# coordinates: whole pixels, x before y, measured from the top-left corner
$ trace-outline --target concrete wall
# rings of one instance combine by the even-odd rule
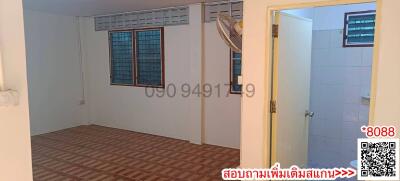
[[[27,83],[26,62],[24,32],[23,15],[22,0],[16,0],[14,1],[2,0],[0,2],[0,46],[1,58],[3,63],[4,77],[4,82],[7,89],[17,90],[19,93],[19,105],[10,107],[0,107],[0,167],[0,175],[1,180],[28,181],[32,180],[30,136],[29,125],[28,87]]]
[[[76,126],[86,123],[87,119],[85,105],[79,105],[84,98],[80,58],[79,33],[78,22],[76,18],[71,16],[63,16],[32,11],[24,10],[27,54],[27,64],[29,91],[31,126],[31,134],[33,135],[45,133]]]

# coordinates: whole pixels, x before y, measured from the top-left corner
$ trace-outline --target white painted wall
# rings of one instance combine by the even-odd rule
[[[156,97],[148,98],[143,87],[118,86],[110,86],[109,72],[108,32],[94,32],[94,22],[92,18],[81,18],[81,30],[85,67],[86,86],[88,90],[88,100],[91,123],[175,138],[188,140],[194,143],[201,143],[201,118],[204,119],[204,143],[228,147],[239,148],[240,130],[240,95],[234,95],[226,96],[229,86],[225,86],[229,81],[229,49],[220,38],[215,27],[215,23],[205,23],[204,36],[205,50],[204,64],[201,63],[202,59],[201,28],[202,24],[200,16],[201,10],[199,5],[191,5],[191,12],[194,18],[189,25],[171,26],[165,27],[165,68],[166,86],[172,84],[176,86],[177,90],[176,96],[171,98],[166,96],[160,98]],[[216,97],[217,91],[213,92],[213,97],[203,99],[203,109],[201,101],[195,94],[187,98],[182,97],[181,86],[186,83],[190,84],[193,90],[201,81],[214,85],[221,84],[221,98]],[[202,66],[204,66],[204,73],[202,76]],[[204,113],[202,118],[202,108]]]
[[[22,1],[18,0],[11,1],[5,0],[0,0],[0,46],[1,58],[3,62],[4,78],[6,88],[16,90],[20,93],[19,106],[5,107],[0,107],[0,176],[1,180],[26,181],[32,180],[31,153],[30,141],[29,120],[28,92],[26,66],[25,44]]]
[[[189,39],[186,39],[186,46],[189,46],[189,56],[187,60],[190,66],[185,68],[189,70],[189,74],[183,75],[181,76],[188,76],[190,81],[186,82],[191,85],[192,89],[195,89],[196,86],[201,85],[204,81],[204,77],[203,73],[204,67],[204,62],[203,46],[204,36],[202,16],[203,8],[201,4],[194,4],[189,6],[189,24],[187,30],[189,34]],[[189,110],[190,116],[188,120],[186,120],[189,124],[186,125],[186,129],[188,130],[188,138],[192,143],[201,144],[203,140],[202,135],[203,131],[204,109],[204,99],[200,96],[195,96],[193,95],[188,97],[189,101]],[[173,66],[172,69],[176,69]]]
[[[155,96],[150,98],[145,96],[145,88],[141,87],[121,86],[111,86],[110,81],[108,39],[108,32],[104,31],[98,32],[94,32],[94,22],[92,18],[85,18],[82,22],[83,46],[85,54],[85,62],[88,91],[91,123],[112,127],[125,129],[164,136],[188,140],[190,134],[187,127],[190,116],[190,104],[189,99],[183,97],[178,93],[176,97],[171,98],[166,96],[161,98]],[[173,26],[165,28],[165,75],[166,85],[173,84],[177,86],[189,82],[190,78],[189,61],[189,56],[190,46],[188,46],[189,32],[189,27],[185,25],[181,26]]]
[[[86,109],[84,105],[80,105],[80,101],[83,100],[82,77],[79,54],[80,50],[78,38],[79,30],[76,18],[71,16],[63,16],[45,13],[26,10],[24,11],[27,55],[27,64],[29,91],[31,126],[31,134],[35,135],[72,127],[87,123]]]
[[[267,110],[269,110],[269,105],[265,102],[270,94],[270,70],[271,66],[269,60],[271,53],[270,38],[266,37],[271,34],[271,27],[266,25],[270,23],[271,16],[267,13],[267,8],[275,5],[290,5],[302,3],[316,2],[321,0],[283,0],[279,1],[269,0],[244,0],[244,13],[243,68],[243,79],[244,83],[253,83],[258,90],[255,96],[251,98],[243,97],[242,102],[241,146],[241,167],[252,168],[266,167],[269,161],[267,156],[270,148],[266,145],[269,133],[269,128],[266,120],[270,115]],[[400,24],[394,23],[400,15],[400,1],[382,0],[382,11],[381,30],[378,34],[380,47],[376,53],[378,58],[377,71],[372,73],[372,79],[377,79],[376,92],[376,104],[371,106],[372,115],[369,119],[376,125],[392,125],[400,127],[400,76],[398,56],[400,37],[398,33],[400,30]]]
[[[215,22],[205,23],[205,83],[209,84],[213,86],[213,95],[205,99],[205,142],[209,144],[226,146],[236,148],[240,148],[240,126],[241,96],[237,94],[229,94],[230,70],[230,50],[229,48],[220,37],[217,30]],[[214,87],[219,84],[220,86],[220,96],[218,96],[218,90]]]
[[[313,19],[313,30],[326,30],[339,29],[343,29],[344,25],[344,14],[347,12],[363,11],[370,10],[376,10],[376,3],[363,3],[361,4],[343,5],[333,6],[329,6],[314,8],[295,9],[285,10],[284,12],[295,15],[308,18]]]

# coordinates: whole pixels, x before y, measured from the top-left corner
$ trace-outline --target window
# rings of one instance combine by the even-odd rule
[[[164,69],[163,28],[153,28],[149,29],[145,29],[125,31],[112,31],[109,33],[110,45],[110,60],[111,82],[112,85],[128,85],[148,87],[164,87]]]
[[[110,58],[111,62],[110,61],[111,83],[113,85],[133,85],[133,71],[132,67],[133,63],[133,46],[132,39],[133,39],[132,35],[133,33],[129,31],[115,31],[109,33],[110,54]]]
[[[230,71],[230,80],[231,83],[230,88],[230,92],[234,94],[240,94],[242,91],[242,85],[239,85],[238,82],[238,78],[241,74],[241,53],[237,53],[233,51],[231,51]]]
[[[343,46],[346,47],[362,47],[373,46],[374,39],[375,25],[375,17],[376,15],[374,10],[369,11],[355,12],[345,13],[345,17],[343,39]]]
[[[163,61],[162,35],[163,33],[161,29],[151,29],[147,30],[139,30],[135,31],[136,41],[136,82],[138,86],[148,86],[161,87],[164,85],[163,69]]]

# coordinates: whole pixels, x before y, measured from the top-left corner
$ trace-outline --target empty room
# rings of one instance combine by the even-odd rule
[[[90,5],[83,1],[44,1],[40,3],[28,0],[24,4],[24,13],[27,59],[27,64],[32,143],[33,176],[35,180],[46,180],[79,179],[88,180],[127,179],[150,180],[218,180],[221,169],[239,166],[241,88],[237,80],[240,73],[240,53],[233,52],[224,42],[217,30],[216,17],[221,10],[240,20],[242,13],[242,2],[204,3],[181,1],[158,2],[154,1],[123,1],[119,3],[104,1],[93,1]]]
[[[400,175],[400,120],[400,64],[398,53],[400,49],[399,18],[400,1],[388,0],[186,0],[0,0],[0,181],[57,181],[71,180],[94,181],[98,180],[175,181],[262,180],[400,180]]]

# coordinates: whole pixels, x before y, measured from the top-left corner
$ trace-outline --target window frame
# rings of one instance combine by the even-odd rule
[[[352,44],[348,44],[347,41],[347,36],[348,24],[348,20],[347,20],[349,16],[353,15],[357,15],[357,14],[361,15],[368,14],[376,14],[376,10],[365,10],[367,11],[362,11],[346,12],[344,15],[344,21],[343,38],[343,45],[341,45],[345,48],[348,47],[372,47],[374,46],[374,42],[370,43]],[[375,27],[373,28],[376,28],[376,24],[375,23]],[[374,37],[375,39],[375,34]],[[374,30],[375,33],[375,29]]]
[[[234,64],[233,59],[233,55],[235,52],[230,49],[230,61],[229,61],[230,63],[229,68],[230,66],[229,73],[230,81],[229,88],[230,94],[236,94],[241,95],[243,91],[243,87],[242,85],[242,90],[240,91],[235,91],[232,89],[233,83],[233,68]],[[242,59],[241,60],[242,62]]]
[[[164,27],[149,27],[151,28],[146,28],[136,29],[132,30],[132,31],[134,35],[134,57],[133,63],[134,73],[134,86],[137,87],[157,88],[165,88],[165,58],[164,39]],[[136,36],[136,32],[143,31],[147,31],[149,30],[159,30],[160,32],[160,39],[161,67],[161,85],[155,86],[157,85],[150,85],[140,84],[138,83],[138,79],[137,62],[138,64],[137,57],[137,47]]]
[[[110,85],[117,86],[134,86],[135,84],[134,74],[134,70],[132,66],[132,83],[133,84],[131,84],[113,83],[113,73],[114,73],[112,68],[113,64],[112,55],[112,42],[111,34],[114,32],[131,32],[132,34],[132,39],[131,37],[132,45],[132,51],[131,55],[132,59],[132,65],[133,67],[134,65],[134,60],[133,62],[134,57],[134,53],[133,50],[135,45],[134,40],[134,36],[132,31],[130,30],[114,30],[108,32],[108,36],[109,42],[108,40],[109,46],[109,62],[110,80]]]
[[[110,81],[110,85],[115,86],[127,86],[136,87],[157,88],[165,88],[165,58],[164,31],[164,27],[150,27],[148,28],[129,29],[127,30],[113,30],[108,32],[109,39],[108,44],[109,42],[109,61]],[[137,67],[137,49],[136,32],[139,31],[146,31],[149,30],[159,30],[160,32],[160,37],[161,69],[161,85],[150,85],[138,84]],[[113,83],[112,79],[113,75],[112,64],[113,60],[112,59],[112,46],[111,40],[112,42],[111,34],[114,32],[131,32],[132,34],[132,67],[132,84],[127,84]]]

